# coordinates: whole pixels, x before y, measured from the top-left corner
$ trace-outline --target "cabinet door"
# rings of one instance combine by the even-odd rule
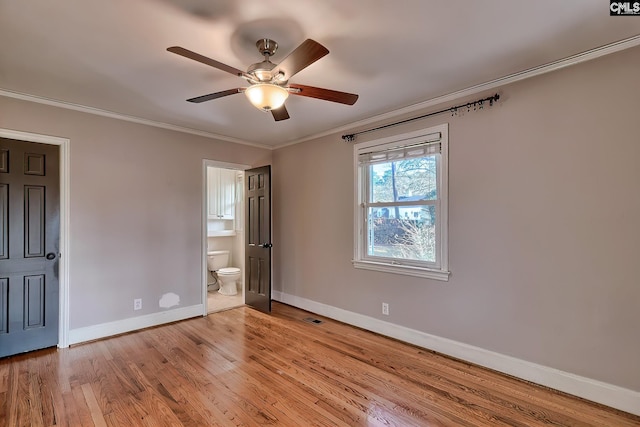
[[[235,180],[235,214],[234,223],[236,231],[242,231],[244,228],[244,205],[243,203],[244,193],[243,189],[244,185],[244,178],[243,173],[237,173]]]
[[[220,175],[219,170],[214,168],[207,168],[208,190],[208,217],[211,219],[218,219],[219,217],[218,210],[219,212],[219,197]]]
[[[218,213],[222,219],[234,219],[235,213],[235,183],[236,171],[225,169],[220,169],[219,199]]]

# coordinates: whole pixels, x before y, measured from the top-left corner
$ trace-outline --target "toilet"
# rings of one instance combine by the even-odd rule
[[[219,285],[218,293],[225,295],[237,295],[237,282],[241,276],[241,269],[234,267],[228,267],[230,253],[226,250],[217,250],[207,252],[207,266],[217,280]]]

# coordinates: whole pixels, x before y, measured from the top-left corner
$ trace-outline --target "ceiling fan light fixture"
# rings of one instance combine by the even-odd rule
[[[289,95],[288,90],[283,87],[274,84],[266,83],[262,83],[260,84],[254,84],[245,90],[245,94],[249,100],[255,107],[264,111],[276,110],[282,106]]]
[[[312,39],[307,39],[276,65],[269,60],[277,48],[277,43],[270,39],[257,40],[256,46],[260,53],[264,56],[264,60],[250,65],[246,71],[222,63],[179,46],[173,46],[166,49],[170,52],[215,68],[246,80],[250,87],[239,87],[187,99],[188,102],[200,103],[244,92],[251,103],[257,108],[263,111],[272,112],[273,120],[278,121],[285,120],[290,118],[284,104],[290,93],[295,95],[339,103],[352,106],[358,99],[358,95],[344,92],[297,84],[289,84],[289,80],[295,75],[329,53],[328,49]]]

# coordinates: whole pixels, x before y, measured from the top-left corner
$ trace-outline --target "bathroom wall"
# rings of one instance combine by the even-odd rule
[[[239,171],[236,180],[236,205],[235,222],[236,236],[234,236],[234,243],[233,250],[231,254],[231,261],[233,266],[241,268],[242,272],[242,283],[244,283],[244,276],[245,272],[244,268],[245,260],[245,245],[244,222],[244,211],[245,207],[243,190],[244,172]]]
[[[208,250],[229,250],[232,254],[235,246],[236,236],[224,236],[222,237],[208,237],[207,240],[208,245],[207,246]]]

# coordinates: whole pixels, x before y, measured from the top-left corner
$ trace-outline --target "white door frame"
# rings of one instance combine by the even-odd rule
[[[0,137],[18,140],[28,142],[33,142],[54,145],[58,145],[60,148],[59,158],[60,168],[60,245],[59,282],[59,329],[58,348],[68,348],[69,322],[69,228],[70,196],[69,198],[70,180],[69,172],[70,164],[70,140],[65,138],[26,132],[0,128]]]
[[[207,249],[208,241],[207,237],[208,199],[208,191],[207,168],[211,167],[231,169],[244,171],[250,168],[251,166],[240,164],[203,159],[202,178],[202,230],[201,234],[202,238],[201,254],[202,287],[202,296],[203,316],[207,316],[208,312],[207,301],[208,272],[207,263]]]

